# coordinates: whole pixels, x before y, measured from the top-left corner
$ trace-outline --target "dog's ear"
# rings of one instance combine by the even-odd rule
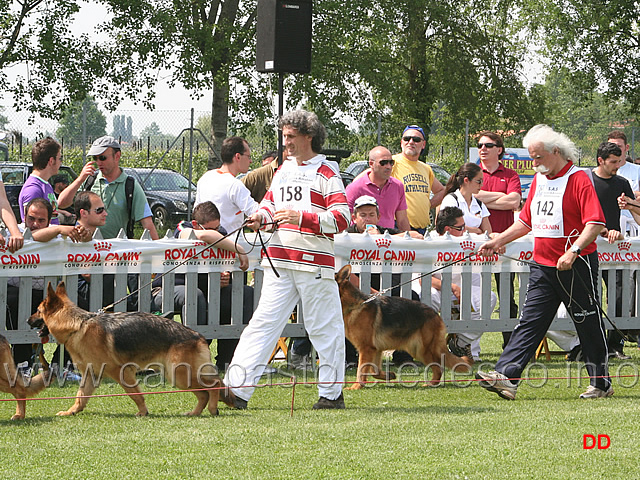
[[[347,265],[343,266],[336,275],[336,280],[339,284],[345,281],[349,281],[351,272],[351,266],[347,264]]]
[[[48,291],[47,295],[48,297],[55,296],[56,294],[56,293],[53,289],[51,282],[48,282],[47,293]]]
[[[66,297],[66,289],[64,281],[63,281],[59,283],[56,290],[56,294],[59,295],[65,295]]]

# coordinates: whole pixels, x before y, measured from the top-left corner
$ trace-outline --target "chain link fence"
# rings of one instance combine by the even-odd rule
[[[220,164],[210,146],[210,112],[189,110],[171,111],[125,110],[105,114],[88,111],[80,118],[61,125],[59,122],[5,109],[1,112],[7,121],[0,125],[0,161],[31,165],[31,147],[39,139],[47,135],[56,138],[63,146],[64,164],[79,174],[86,160],[86,152],[95,138],[107,134],[115,136],[122,145],[121,165],[142,184],[146,192],[160,234],[176,225],[180,220],[189,218],[190,208],[195,197],[195,183],[207,170],[210,163]],[[465,148],[475,146],[475,135],[471,134],[466,145],[464,132],[431,133],[429,140],[430,148],[425,160],[442,166],[452,174],[465,161]],[[263,128],[252,128],[245,132],[232,132],[246,138],[252,148],[253,168],[260,166],[262,153],[276,149],[276,134]],[[580,150],[580,166],[596,165],[596,149],[612,128],[604,128],[595,137],[572,138]],[[338,145],[329,138],[327,144],[329,148],[344,149],[352,153],[339,164],[342,171],[354,160],[368,160],[368,151],[375,146],[356,141],[351,145]],[[634,127],[623,127],[631,147],[630,154],[632,159],[640,156],[639,131]],[[521,148],[524,131],[505,136],[505,147]],[[387,146],[395,153],[400,149],[399,143]]]

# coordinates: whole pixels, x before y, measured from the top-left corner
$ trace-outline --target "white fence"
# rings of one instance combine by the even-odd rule
[[[152,276],[167,272],[183,261],[187,262],[163,277],[163,292],[173,292],[175,285],[175,273],[184,273],[187,290],[185,324],[209,338],[238,338],[242,330],[243,290],[245,276],[237,267],[236,254],[214,248],[209,249],[200,241],[165,238],[158,241],[119,238],[76,244],[60,238],[43,244],[26,239],[24,248],[12,254],[0,247],[0,323],[4,328],[7,312],[7,284],[10,277],[18,278],[18,329],[2,331],[11,343],[38,343],[37,333],[25,323],[31,312],[33,278],[41,277],[55,285],[61,279],[65,281],[70,299],[77,300],[78,274],[91,274],[90,292],[91,296],[90,310],[95,311],[102,305],[102,274],[113,274],[114,299],[118,300],[127,295],[127,274],[138,274],[140,288],[138,306],[142,312],[150,309]],[[451,299],[449,295],[442,295],[442,316],[450,332],[473,331],[508,331],[517,324],[517,319],[510,318],[509,303],[510,274],[515,271],[519,278],[519,298],[521,303],[525,296],[529,268],[526,263],[497,256],[490,258],[478,257],[472,253],[487,239],[479,235],[428,237],[423,241],[402,237],[339,234],[335,242],[337,269],[348,262],[360,277],[362,290],[367,291],[371,283],[371,274],[381,274],[381,289],[392,287],[392,274],[399,274],[404,284],[401,288],[402,295],[411,298],[411,277],[429,272],[471,253],[468,260],[441,270],[443,291],[450,291],[452,273],[461,273],[461,291],[460,320],[451,320]],[[625,329],[640,328],[640,321],[631,315],[634,289],[636,304],[640,303],[639,286],[630,278],[640,267],[640,238],[633,238],[611,245],[599,240],[600,273],[611,276],[611,285],[615,285],[615,270],[623,270],[623,308],[621,317],[615,317],[615,288],[610,290],[607,312],[619,327]],[[233,271],[231,325],[220,325],[220,271]],[[198,273],[208,275],[208,308],[207,325],[196,325]],[[481,320],[469,320],[471,311],[471,273],[480,274],[482,295]],[[254,309],[260,298],[262,282],[262,270],[259,266],[260,252],[257,246],[250,253],[250,264],[254,285]],[[532,238],[524,237],[508,246],[506,254],[515,259],[532,260]],[[491,312],[489,300],[494,272],[501,275],[501,303],[497,312]],[[287,325],[283,336],[304,336],[303,312],[299,311],[298,323]],[[431,305],[431,275],[422,278],[422,301]],[[573,330],[573,324],[569,319],[557,318],[551,328],[558,330]],[[173,293],[163,295],[162,312],[174,311]],[[115,305],[114,311],[126,311],[126,301]],[[242,240],[245,249],[251,248]],[[640,305],[633,305],[636,312]]]

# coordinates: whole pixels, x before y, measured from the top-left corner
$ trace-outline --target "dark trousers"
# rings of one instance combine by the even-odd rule
[[[606,341],[603,323],[596,303],[598,299],[596,286],[598,271],[597,251],[587,256],[576,259],[572,270],[559,272],[556,268],[538,265],[532,266],[527,293],[519,323],[514,329],[512,336],[497,363],[495,370],[511,378],[520,378],[526,365],[534,355],[537,347],[545,336],[561,302],[565,304],[570,315],[573,319],[581,344],[589,376],[602,378],[592,378],[590,384],[607,391],[611,384],[608,374]],[[583,284],[578,277],[582,278]]]
[[[518,305],[515,300],[515,290],[514,285],[515,277],[515,273],[511,273],[510,276],[510,318],[518,318]],[[502,301],[500,298],[500,274],[496,273],[494,276],[496,284],[498,297],[502,305]],[[503,350],[508,342],[511,336],[512,331],[502,332],[503,338]]]

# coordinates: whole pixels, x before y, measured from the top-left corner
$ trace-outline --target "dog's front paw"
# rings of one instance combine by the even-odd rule
[[[71,410],[67,410],[69,411],[61,411],[56,414],[56,416],[71,416],[75,415],[75,412]]]
[[[22,420],[26,417],[24,415],[16,414],[14,414],[11,418],[12,422],[14,420]]]
[[[140,417],[144,416],[148,416],[149,414],[148,410],[143,410],[145,411],[140,411],[136,413],[136,416]]]

